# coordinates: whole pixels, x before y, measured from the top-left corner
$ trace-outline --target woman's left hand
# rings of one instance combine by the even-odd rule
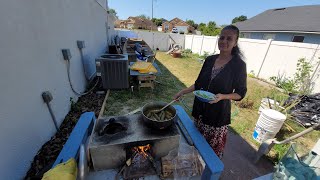
[[[225,99],[225,95],[223,94],[216,94],[216,96],[215,100],[208,102],[211,104],[219,102],[220,100],[224,100]]]

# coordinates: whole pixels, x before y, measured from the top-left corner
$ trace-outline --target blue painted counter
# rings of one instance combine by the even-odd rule
[[[204,180],[219,179],[220,176],[224,168],[224,166],[222,162],[214,152],[210,145],[209,145],[205,139],[195,126],[193,122],[185,111],[180,105],[175,105],[177,106],[174,106],[181,121],[188,133],[193,142],[194,145],[197,149],[202,158],[205,162],[206,163],[206,167],[203,173],[202,178]]]
[[[206,164],[206,167],[202,175],[202,180],[208,180],[219,179],[220,176],[224,168],[224,166],[222,162],[214,152],[210,146],[205,139],[197,129],[193,122],[185,111],[181,106],[177,105],[173,107],[177,110],[177,114],[193,142],[194,146],[198,149],[199,153],[202,157]],[[94,112],[88,112],[83,114],[82,114],[78,122],[72,132],[70,136],[59,155],[53,166],[53,167],[62,162],[66,162],[69,158],[73,158],[77,159],[79,149],[81,144],[86,141],[86,139],[92,130],[95,119]]]

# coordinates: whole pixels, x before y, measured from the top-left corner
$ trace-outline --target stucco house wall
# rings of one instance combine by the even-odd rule
[[[72,92],[68,82],[66,61],[62,57],[61,49],[69,48],[72,56],[71,63],[71,77],[74,88],[81,93],[85,88],[85,78],[79,50],[76,43],[77,39],[85,41],[86,48],[82,50],[89,64],[94,63],[94,59],[105,50],[107,39],[106,11],[102,6],[106,7],[106,0],[99,0],[100,6],[96,0],[65,0],[43,1],[31,1],[11,0],[0,2],[0,52],[1,56],[0,67],[0,80],[1,86],[0,105],[0,171],[1,179],[22,179],[28,170],[33,159],[40,147],[54,135],[56,130],[48,110],[41,97],[42,91],[50,91],[54,97],[51,103],[53,111],[60,125],[70,108],[70,97],[77,101],[77,96]]]

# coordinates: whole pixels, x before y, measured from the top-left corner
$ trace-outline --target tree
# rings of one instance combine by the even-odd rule
[[[233,24],[237,22],[241,22],[247,20],[247,16],[242,15],[237,17],[236,17],[232,20],[232,24]]]
[[[152,18],[151,21],[158,26],[161,26],[162,24],[163,19],[162,21],[162,19],[164,18]]]
[[[207,25],[208,28],[213,30],[216,29],[216,23],[213,21],[209,21]]]
[[[191,26],[195,26],[193,25],[195,24],[193,20],[188,20],[185,22]]]
[[[142,14],[136,17],[138,17],[144,19],[150,19],[150,17],[145,15],[146,14]]]
[[[118,18],[117,13],[115,10],[116,9],[111,9],[113,8],[109,9],[109,13],[114,15],[114,16]]]
[[[218,28],[214,30],[212,34],[212,36],[215,36],[220,35],[222,29],[220,28]]]
[[[198,26],[198,30],[202,31],[200,32],[204,31],[205,27],[206,29],[206,24],[202,23],[201,22]]]
[[[221,28],[217,28],[217,26],[215,22],[213,21],[209,21],[207,24],[207,25],[203,23],[201,23],[196,27],[198,27],[198,31],[199,29],[203,35],[210,36],[216,36],[220,34],[221,30]]]
[[[187,20],[186,23],[193,27],[195,28],[193,29],[197,29],[198,28],[198,24],[197,24],[192,20]]]
[[[198,24],[195,23],[193,27],[196,29],[198,29]]]

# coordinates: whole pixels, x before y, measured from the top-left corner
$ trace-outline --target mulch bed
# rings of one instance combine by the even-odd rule
[[[59,131],[47,142],[43,145],[34,158],[30,168],[27,173],[24,179],[41,179],[44,173],[49,170],[55,161],[63,147],[73,129],[76,124],[82,113],[87,112],[91,112],[89,111],[95,112],[95,116],[98,117],[100,110],[104,100],[105,94],[95,93],[101,88],[95,88],[92,92],[86,95],[79,97],[78,102],[74,103],[70,98],[71,104],[71,109],[60,126]],[[99,83],[97,87],[102,87]]]

